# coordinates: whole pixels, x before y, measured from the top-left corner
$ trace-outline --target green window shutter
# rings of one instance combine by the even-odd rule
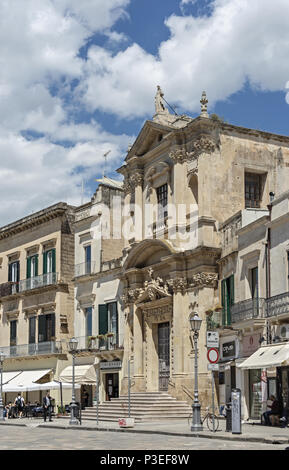
[[[29,279],[31,278],[31,257],[28,257],[27,260],[27,265],[26,278]]]
[[[233,305],[234,303],[234,275],[230,276],[229,280],[230,286],[230,305]]]
[[[52,252],[52,272],[55,273],[56,271],[56,252],[55,248],[51,250]]]
[[[35,255],[35,277],[38,276],[38,255]]]
[[[47,252],[44,252],[43,255],[43,274],[47,274]]]
[[[98,306],[99,320],[99,326],[98,331],[99,329],[99,334],[106,334],[108,331],[108,309],[106,304],[102,304]]]
[[[222,310],[222,325],[224,326],[226,323],[226,287],[226,281],[224,278],[221,283],[221,301],[223,309]]]

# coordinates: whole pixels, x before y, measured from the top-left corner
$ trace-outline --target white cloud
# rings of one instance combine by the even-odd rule
[[[80,1],[68,0],[0,0],[0,64],[1,70],[0,85],[0,197],[2,203],[0,209],[0,226],[60,200],[80,204],[80,184],[83,177],[89,179],[102,173],[103,153],[111,148],[109,163],[111,170],[117,166],[123,155],[131,138],[125,135],[116,135],[105,132],[99,124],[92,120],[90,122],[75,124],[73,116],[78,110],[71,88],[72,80],[82,78],[84,61],[79,55],[80,48],[85,45],[89,37],[96,32],[103,32],[114,41],[121,40],[121,35],[115,35],[109,30],[115,21],[124,15],[129,0],[84,0]],[[32,141],[24,131],[29,131],[31,136],[39,132],[43,137]],[[68,142],[65,146],[61,144],[62,140]],[[65,100],[67,93],[70,100]]]
[[[99,108],[127,118],[153,114],[153,97],[157,84],[161,85],[168,102],[176,103],[183,109],[197,113],[200,109],[199,99],[204,88],[207,92],[210,106],[240,90],[248,80],[252,87],[270,91],[283,90],[284,84],[289,75],[289,35],[288,28],[289,6],[288,0],[216,0],[210,4],[211,14],[197,17],[172,15],[165,22],[170,31],[170,38],[159,45],[158,57],[153,56],[136,44],[131,45],[125,50],[115,55],[105,49],[94,47],[90,49],[85,70],[85,76],[80,88],[85,103],[91,110]]]
[[[0,224],[62,199],[80,203],[80,181],[83,176],[88,179],[102,171],[103,153],[111,148],[109,161],[112,169],[117,167],[132,137],[125,135],[115,135],[105,132],[99,123],[89,117],[89,113],[99,110],[113,113],[120,118],[151,117],[154,113],[154,97],[157,85],[161,85],[167,101],[188,112],[199,112],[201,92],[206,89],[210,107],[241,89],[248,80],[251,85],[261,90],[283,90],[289,76],[289,35],[288,28],[289,0],[216,0],[205,3],[210,5],[210,13],[194,17],[183,12],[183,16],[172,15],[164,21],[170,33],[170,38],[160,44],[157,56],[150,54],[135,42],[115,54],[114,49],[128,40],[124,32],[113,30],[116,20],[127,16],[126,9],[131,0],[9,0],[0,0],[0,159],[0,195],[5,202],[0,209]],[[78,52],[96,32],[103,34],[107,39],[103,47],[91,45],[84,60]],[[37,132],[42,138],[32,141],[24,131]],[[88,113],[88,122],[81,122],[81,111]],[[179,6],[193,4],[194,0],[181,0]],[[285,97],[289,105],[289,92]]]

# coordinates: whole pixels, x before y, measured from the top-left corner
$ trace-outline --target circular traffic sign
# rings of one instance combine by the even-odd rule
[[[218,349],[214,348],[210,348],[209,350],[208,348],[207,357],[208,361],[213,364],[217,363],[219,359],[219,353]]]

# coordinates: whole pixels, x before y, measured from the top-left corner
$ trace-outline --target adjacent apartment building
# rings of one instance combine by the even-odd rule
[[[0,339],[1,349],[5,354],[3,383],[11,386],[22,384],[24,391],[26,384],[38,381],[48,382],[54,378],[57,379],[62,368],[71,360],[66,347],[67,340],[74,335],[73,309],[74,303],[73,273],[74,267],[74,237],[73,232],[74,208],[64,203],[59,203],[2,227],[0,233]],[[25,396],[26,400],[33,402],[42,399],[36,390]],[[5,402],[15,399],[15,393],[8,391],[5,396]],[[53,392],[56,399],[59,393]]]

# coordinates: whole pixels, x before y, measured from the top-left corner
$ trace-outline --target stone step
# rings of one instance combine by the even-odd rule
[[[135,418],[135,422],[157,422],[163,420],[168,420],[187,419],[192,413],[191,408],[187,402],[183,401],[179,401],[175,398],[170,396],[167,392],[152,392],[148,393],[135,393],[131,394],[131,398],[130,407],[131,417]],[[122,396],[100,404],[98,408],[98,417],[99,421],[104,421],[117,422],[120,417],[128,417],[128,396]],[[82,420],[96,421],[96,406],[92,407],[88,407],[84,410],[82,410]]]

